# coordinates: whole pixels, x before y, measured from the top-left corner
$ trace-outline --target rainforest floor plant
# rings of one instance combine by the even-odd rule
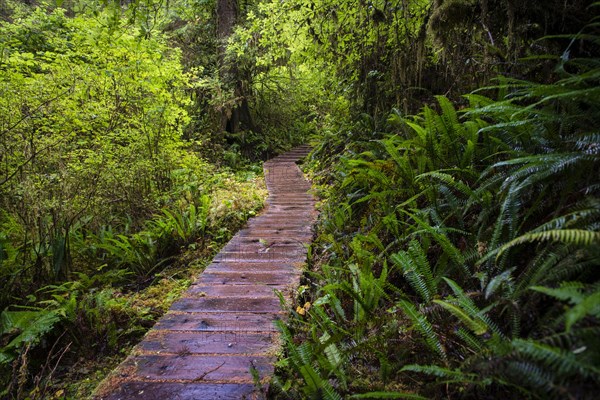
[[[595,398],[600,380],[600,273],[600,134],[600,60],[596,58],[570,59],[568,48],[558,61],[556,81],[544,84],[503,78],[495,86],[464,96],[470,106],[459,109],[444,96],[437,96],[438,104],[410,117],[394,110],[388,119],[386,132],[367,130],[371,124],[356,123],[352,143],[340,143],[346,135],[331,136],[313,151],[313,165],[323,166],[323,160],[334,160],[330,168],[316,179],[333,184],[324,200],[316,239],[311,250],[312,262],[289,326],[280,326],[287,349],[276,384],[282,398],[522,398]],[[600,44],[594,24],[571,40],[594,47]],[[495,99],[482,95],[495,92],[500,95]]]

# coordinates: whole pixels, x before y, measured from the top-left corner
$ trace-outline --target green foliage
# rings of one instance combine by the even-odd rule
[[[4,337],[10,338],[10,341],[0,349],[0,364],[6,364],[15,359],[17,353],[25,346],[35,346],[43,338],[45,334],[52,330],[57,323],[62,319],[59,311],[55,310],[37,310],[35,311],[32,310],[28,311],[3,311],[0,315],[0,334]]]
[[[567,301],[574,306],[564,313],[566,331],[570,332],[574,324],[589,316],[591,317],[600,318],[600,289],[596,288],[590,293],[583,292],[587,285],[563,282],[558,289],[536,286],[532,286],[531,289],[548,295],[564,301]]]
[[[426,342],[430,349],[439,354],[441,358],[446,358],[446,353],[437,336],[431,324],[421,312],[411,303],[405,300],[401,300],[397,305],[402,309],[404,313],[413,323],[413,327],[417,329],[425,339]]]
[[[422,400],[427,398],[414,394],[410,393],[390,392],[369,392],[371,393],[357,394],[348,397],[351,399],[407,399]]]
[[[474,398],[487,397],[556,398],[568,392],[579,398],[593,398],[598,382],[599,341],[594,336],[598,326],[598,245],[600,169],[596,128],[600,122],[599,68],[597,58],[561,60],[555,82],[542,84],[505,79],[483,90],[501,93],[497,101],[477,93],[465,96],[471,106],[460,109],[445,97],[437,96],[437,106],[425,106],[417,116],[403,116],[397,109],[388,117],[386,132],[377,131],[368,119],[358,122],[317,146],[312,156],[315,179],[333,186],[325,190],[318,233],[311,252],[314,265],[306,278],[316,289],[302,295],[319,307],[292,321],[291,325],[303,341],[287,342],[287,347],[318,349],[319,330],[326,328],[345,359],[351,360],[340,378],[329,364],[310,358],[320,375],[339,385],[342,394],[363,398],[391,395],[410,385],[419,396]],[[369,277],[380,276],[376,286],[386,291],[368,310],[362,303],[365,290],[356,276]],[[294,365],[290,365],[293,375],[304,377]],[[367,371],[381,368],[381,375]],[[597,34],[586,37],[597,41]]]
[[[123,6],[113,2],[93,1],[34,6],[10,1],[10,11],[0,2],[0,278],[4,282],[0,297],[1,324],[0,336],[0,398],[51,398],[57,391],[72,392],[63,379],[66,373],[78,378],[86,374],[71,366],[83,360],[114,356],[137,340],[190,282],[189,275],[200,270],[210,256],[262,205],[265,193],[259,182],[262,168],[253,165],[237,174],[212,165],[199,156],[198,149],[212,147],[209,133],[190,131],[211,126],[212,111],[199,82],[214,66],[216,56],[208,56],[215,38],[193,39],[198,32],[185,31],[184,20],[212,19],[211,2],[169,2],[151,0],[130,2]],[[184,48],[207,46],[193,56],[177,48],[185,39],[194,43]],[[200,59],[208,64],[185,69]],[[100,367],[92,366],[87,374]]]
[[[2,166],[0,170],[0,188],[3,223],[14,224],[18,215],[19,229],[9,228],[11,243],[22,243],[18,249],[25,267],[21,270],[44,279],[64,279],[78,261],[72,248],[73,236],[85,235],[82,231],[95,231],[107,223],[123,229],[125,224],[137,225],[159,205],[158,194],[172,188],[171,175],[175,165],[199,171],[192,163],[198,160],[185,152],[180,137],[186,119],[184,90],[188,81],[179,64],[177,52],[169,50],[162,39],[140,40],[135,30],[118,33],[108,30],[100,21],[83,17],[67,18],[60,8],[49,14],[38,8],[18,23],[4,23],[0,29],[2,37],[0,123],[2,127]]]

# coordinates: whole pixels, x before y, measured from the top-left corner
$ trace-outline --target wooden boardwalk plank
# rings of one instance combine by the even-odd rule
[[[271,334],[242,332],[205,332],[197,331],[193,332],[181,331],[170,331],[152,330],[147,336],[144,341],[140,344],[139,349],[146,353],[157,354],[220,354],[224,355],[231,354],[253,354],[268,355],[274,352],[274,344],[275,333]]]
[[[262,398],[260,394],[253,384],[224,384],[190,383],[156,382],[132,381],[125,381],[112,393],[103,398],[106,400],[164,400],[217,399],[222,400],[257,399]]]
[[[188,331],[215,332],[276,332],[274,322],[282,313],[234,313],[220,315],[213,313],[203,313],[205,312],[193,313],[175,312],[171,311],[161,318],[153,328],[155,330]]]
[[[193,354],[167,355],[140,354],[129,358],[119,366],[120,376],[139,380],[156,381],[164,380],[182,382],[209,382],[253,384],[254,380],[251,370],[255,370],[259,377],[263,378],[272,375],[274,356],[250,355],[197,355]]]

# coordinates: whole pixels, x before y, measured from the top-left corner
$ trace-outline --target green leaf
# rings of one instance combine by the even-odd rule
[[[466,312],[465,312],[458,306],[442,300],[433,300],[433,302],[441,306],[450,312],[457,317],[471,330],[477,335],[481,335],[485,334],[488,330],[487,325],[483,321],[470,318]]]
[[[425,400],[428,398],[413,393],[397,392],[368,392],[370,393],[357,394],[351,395],[346,398],[353,399],[398,399],[421,400]]]
[[[0,331],[1,335],[9,334],[13,332],[19,333],[2,349],[4,362],[10,361],[10,352],[18,349],[25,344],[37,344],[47,332],[51,331],[56,324],[61,320],[60,314],[55,311],[41,310],[39,311],[3,311],[0,315],[0,320],[1,324]]]
[[[565,315],[566,323],[566,329],[568,333],[574,324],[589,315],[595,316],[596,318],[600,318],[600,291],[598,291],[584,298],[581,302],[571,309],[567,311]]]
[[[433,329],[432,325],[422,313],[418,311],[414,305],[405,300],[401,300],[396,304],[400,306],[405,315],[409,317],[413,322],[414,326],[423,336],[430,349],[437,353],[440,356],[445,359],[446,355],[445,351]]]
[[[511,248],[520,244],[541,241],[555,241],[583,246],[597,245],[600,244],[600,232],[596,232],[588,230],[576,229],[563,229],[561,230],[551,230],[540,232],[528,233],[518,237],[503,245],[498,251],[496,258],[497,259],[506,251]]]

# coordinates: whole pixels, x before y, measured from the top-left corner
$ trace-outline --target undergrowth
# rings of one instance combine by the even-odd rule
[[[286,354],[278,363],[279,373],[275,381],[274,397],[301,399],[382,398],[595,398],[600,379],[600,285],[598,269],[600,262],[600,134],[600,59],[570,59],[568,48],[557,61],[556,81],[546,84],[503,78],[495,85],[464,96],[468,106],[459,108],[442,95],[435,106],[425,106],[418,115],[404,115],[396,109],[390,114],[384,131],[373,130],[375,124],[367,118],[324,138],[311,154],[313,174],[323,198],[316,239],[309,252],[310,264],[298,296],[299,305],[287,326],[280,323]],[[597,23],[571,38],[573,43],[598,48]]]
[[[27,296],[7,306],[0,314],[0,332],[2,336],[0,351],[0,370],[3,387],[2,396],[8,398],[48,399],[53,398],[87,398],[98,383],[126,355],[132,347],[193,281],[219,250],[244,223],[261,208],[266,191],[260,179],[251,173],[236,176],[228,173],[221,173],[211,186],[211,194],[197,197],[200,204],[196,207],[191,204],[182,209],[166,209],[147,222],[144,229],[128,234],[113,234],[109,228],[98,234],[87,232],[84,238],[72,238],[72,251],[84,254],[89,266],[95,265],[93,272],[72,272],[68,280],[46,285]],[[11,265],[5,260],[3,273]],[[5,248],[11,243],[4,241]]]

